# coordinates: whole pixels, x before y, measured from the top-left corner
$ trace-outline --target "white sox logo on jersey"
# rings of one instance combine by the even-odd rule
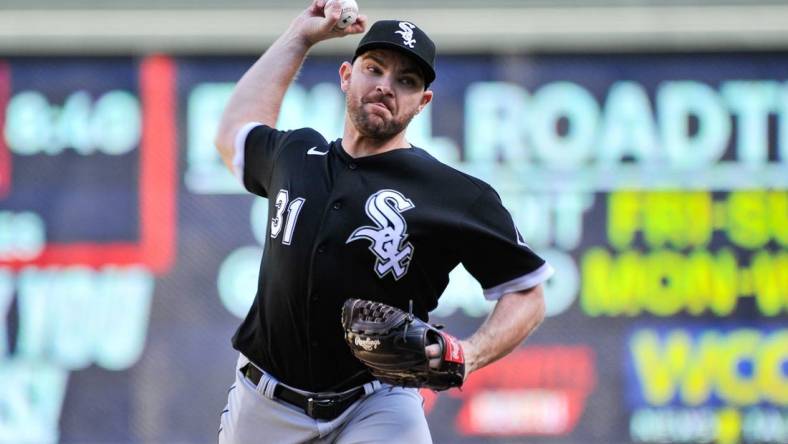
[[[395,31],[395,33],[402,35],[403,39],[403,44],[408,47],[413,48],[416,41],[413,37],[413,30],[416,26],[412,24],[407,22],[400,22],[399,25],[401,31]]]
[[[357,228],[348,239],[346,243],[363,239],[371,241],[370,249],[377,257],[374,269],[378,276],[382,279],[389,271],[397,281],[406,274],[415,248],[407,241],[407,224],[400,213],[411,209],[415,207],[412,201],[406,198],[398,191],[386,189],[378,191],[368,198],[365,209],[367,216],[376,223],[378,227],[366,226]]]

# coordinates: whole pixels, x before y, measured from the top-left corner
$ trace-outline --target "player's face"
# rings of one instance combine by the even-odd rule
[[[371,50],[358,57],[352,66],[346,63],[341,67],[342,88],[346,93],[347,112],[358,131],[365,136],[375,139],[383,140],[390,139],[404,130],[415,115],[423,109],[432,98],[432,91],[425,90],[423,77],[416,63],[407,56],[396,51],[384,50]]]

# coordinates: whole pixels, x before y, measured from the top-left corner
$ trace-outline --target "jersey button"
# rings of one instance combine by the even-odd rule
[[[357,168],[357,164],[355,163],[351,163],[347,166],[352,170],[356,170]]]
[[[311,345],[313,348],[317,348],[319,346],[319,342],[317,340],[313,340],[311,341]]]
[[[338,210],[342,208],[342,203],[339,201],[338,201],[334,203],[332,207],[334,210]]]
[[[325,252],[325,246],[322,245],[317,248],[317,252],[322,254],[323,253]]]

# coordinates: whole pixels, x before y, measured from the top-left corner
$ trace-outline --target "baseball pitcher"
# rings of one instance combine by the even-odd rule
[[[267,198],[270,218],[255,300],[231,342],[240,353],[235,376],[220,422],[219,443],[298,442],[375,443],[393,442],[424,443],[432,442],[418,388],[446,389],[459,386],[476,370],[506,355],[526,338],[544,318],[542,284],[554,270],[525,244],[498,195],[487,183],[449,167],[405,139],[407,124],[434,99],[430,85],[435,79],[435,45],[423,30],[410,21],[388,20],[373,23],[350,59],[339,66],[338,80],[347,102],[343,137],[330,142],[312,128],[282,131],[275,128],[283,98],[311,47],[324,40],[366,32],[368,18],[359,14],[355,23],[338,25],[342,12],[340,2],[313,1],[238,82],[220,122],[216,143],[223,160],[249,192]],[[463,341],[425,322],[448,284],[450,272],[460,263],[481,283],[486,299],[497,301],[493,312],[473,335]]]

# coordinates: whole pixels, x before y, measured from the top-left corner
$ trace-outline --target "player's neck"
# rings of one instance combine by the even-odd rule
[[[358,132],[354,126],[351,124],[345,126],[342,142],[342,147],[351,157],[356,158],[378,154],[397,149],[408,148],[412,147],[406,139],[404,130],[391,138],[383,140],[368,137]]]

